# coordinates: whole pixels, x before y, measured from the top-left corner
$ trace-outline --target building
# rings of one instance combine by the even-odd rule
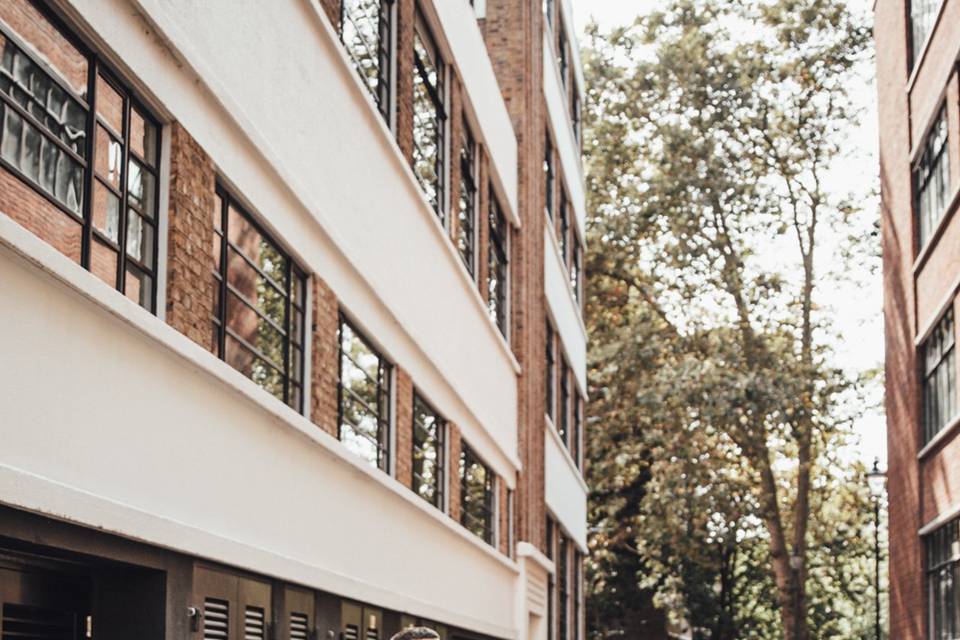
[[[960,281],[960,217],[957,213],[960,178],[960,85],[958,79],[960,44],[960,0],[878,0],[874,11],[879,108],[886,349],[886,408],[888,425],[890,548],[889,565],[890,639],[960,638],[960,435],[957,396],[956,319]]]
[[[514,638],[577,640],[583,637],[582,563],[586,547],[586,486],[582,476],[586,342],[581,310],[584,198],[579,117],[583,83],[567,0],[155,0],[3,0],[0,4],[0,619],[0,636],[24,638],[383,639],[415,621],[437,627],[445,639]]]

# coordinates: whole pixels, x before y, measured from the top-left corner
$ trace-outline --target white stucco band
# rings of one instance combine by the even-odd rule
[[[583,552],[587,554],[587,488],[555,429],[550,424],[545,424],[545,494],[547,506],[557,520]]]
[[[353,456],[339,443],[236,372],[0,214],[0,277],[6,302],[0,318],[0,351],[5,357],[0,373],[0,442],[0,502],[379,605],[506,638],[514,638],[513,598],[518,566],[389,477]]]

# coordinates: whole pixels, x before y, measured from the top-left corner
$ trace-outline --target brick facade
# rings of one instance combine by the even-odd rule
[[[448,514],[454,521],[459,522],[461,515],[461,485],[459,467],[462,447],[459,429],[452,422],[448,427],[447,433],[448,439],[448,445],[447,449],[449,458],[448,485]]]
[[[946,104],[949,146],[950,184],[948,200],[956,193],[960,178],[960,100],[955,54],[960,43],[960,0],[945,0],[933,31],[922,56],[913,65],[910,59],[910,7],[907,0],[881,0],[874,8],[879,109],[881,209],[884,284],[886,409],[888,437],[889,569],[890,637],[900,640],[919,640],[933,636],[928,624],[924,577],[923,539],[917,531],[939,517],[948,516],[960,501],[960,441],[955,430],[940,433],[940,444],[918,456],[923,448],[921,396],[922,340],[925,330],[940,318],[945,308],[957,305],[954,299],[960,276],[960,218],[949,204],[938,227],[925,248],[919,246],[911,166],[924,142],[926,131],[942,106]]]
[[[412,487],[413,409],[413,382],[409,374],[398,366],[396,372],[395,409],[396,413],[394,422],[396,431],[395,476],[400,483],[407,487]]]
[[[333,25],[335,29],[339,31],[340,27],[341,0],[319,0],[322,7]]]
[[[311,399],[310,414],[311,420],[323,430],[334,438],[338,438],[338,393],[339,347],[338,339],[339,323],[339,304],[336,296],[323,279],[314,275],[310,277],[312,297],[311,354]]]
[[[169,192],[167,267],[168,271],[166,317],[169,324],[195,342],[209,350],[214,350],[211,320],[215,299],[215,289],[212,274],[215,269],[213,218],[215,211],[216,174],[213,162],[201,147],[179,123],[170,125],[170,160],[171,174]]]

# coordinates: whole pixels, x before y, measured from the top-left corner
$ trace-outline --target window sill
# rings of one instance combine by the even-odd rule
[[[944,443],[955,435],[960,425],[960,413],[958,413],[918,452],[917,459],[922,462]]]
[[[545,425],[547,431],[563,453],[564,457],[569,468],[573,473],[585,494],[589,494],[589,488],[585,481],[582,472],[577,466],[566,444],[561,437],[551,417],[545,413]]]
[[[6,249],[33,268],[46,273],[75,295],[126,324],[147,340],[154,342],[214,379],[223,386],[225,391],[238,394],[249,404],[251,411],[258,410],[281,422],[283,426],[297,431],[310,441],[311,446],[320,446],[340,462],[351,466],[354,470],[393,494],[426,517],[432,519],[515,573],[520,573],[517,563],[476,537],[442,511],[428,503],[395,478],[371,466],[363,459],[350,451],[338,440],[320,429],[308,419],[283,403],[242,374],[155,316],[104,283],[0,211],[0,248]]]
[[[954,189],[953,194],[948,203],[942,216],[930,237],[920,251],[912,267],[914,277],[917,277],[932,253],[938,244],[945,230],[960,204],[960,186]]]

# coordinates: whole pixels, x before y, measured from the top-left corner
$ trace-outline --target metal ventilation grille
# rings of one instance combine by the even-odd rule
[[[244,628],[244,640],[265,640],[265,621],[264,610],[261,608],[248,606],[245,611]]]
[[[379,635],[377,629],[368,629],[366,635],[366,640],[379,640]]]
[[[290,618],[290,640],[308,640],[309,632],[309,619],[307,614],[292,612]]]
[[[360,633],[359,632],[359,628],[358,625],[348,624],[343,634],[344,640],[359,640]]]
[[[204,602],[204,629],[203,634],[204,640],[227,640],[228,636],[228,625],[229,605],[226,601],[210,598],[206,598]]]
[[[78,636],[76,624],[77,620],[75,614],[71,613],[9,603],[4,603],[0,623],[2,631],[2,640],[73,640]]]

